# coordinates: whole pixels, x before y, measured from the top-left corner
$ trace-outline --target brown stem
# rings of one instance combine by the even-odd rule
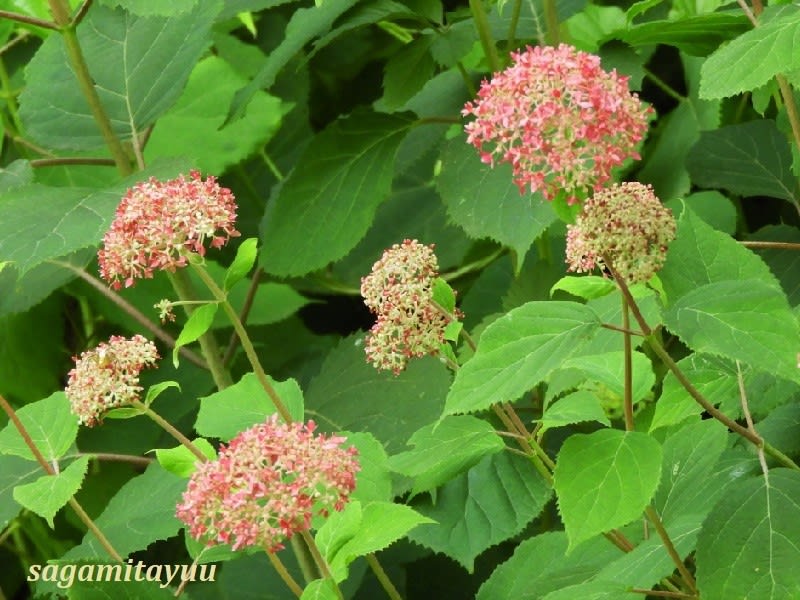
[[[389,578],[377,559],[374,553],[370,553],[366,555],[367,563],[386,592],[389,597],[393,600],[402,600],[401,596]]]
[[[277,555],[269,551],[265,551],[269,559],[276,571],[292,592],[298,598],[302,597],[303,590],[290,574]]]
[[[194,455],[201,462],[205,462],[209,460],[196,445],[170,423],[148,406],[138,400],[131,402],[132,406],[138,409],[161,427]]]
[[[79,85],[96,123],[121,175],[125,176],[130,175],[133,171],[120,141],[114,132],[109,118],[103,106],[96,89],[76,33],[69,16],[69,6],[66,0],[49,0],[50,9],[63,37],[69,60]]]
[[[800,250],[800,243],[763,241],[740,241],[739,243],[743,246],[756,249],[773,249],[796,250]]]
[[[30,16],[5,10],[0,10],[0,18],[7,19],[27,24],[52,30],[58,30],[59,26],[55,23]]]
[[[111,453],[83,452],[79,452],[78,456],[88,456],[88,457],[103,461],[126,462],[138,465],[147,466],[153,462],[154,462],[154,458],[131,455]]]
[[[43,470],[49,475],[56,475],[55,471],[42,454],[14,410],[4,397],[0,394],[0,405],[11,421]],[[101,545],[113,559],[119,562],[123,562],[123,558],[114,548],[110,542],[73,496],[68,502],[79,518],[93,534]]]
[[[696,583],[693,577],[689,572],[677,551],[660,518],[652,506],[648,505],[645,509],[645,513],[648,518],[655,528],[673,562],[676,566],[684,582],[693,594],[697,595],[697,590]]]
[[[632,391],[632,350],[631,335],[627,333],[630,329],[630,322],[628,306],[626,298],[622,295],[622,311],[623,329],[627,331],[623,334],[624,364],[624,399],[623,403],[624,411],[624,418],[626,431],[634,431],[634,426],[633,404]]]
[[[244,326],[246,322],[253,304],[263,270],[261,267],[258,267],[253,274],[243,306],[239,315],[239,319]],[[234,330],[231,334],[229,342],[223,357],[223,363],[227,365],[232,358],[236,348],[237,342],[239,340],[237,332]]]
[[[35,168],[55,166],[83,165],[92,166],[115,166],[116,162],[112,159],[104,158],[78,157],[55,157],[57,158],[34,159],[29,162],[31,167]]]
[[[698,596],[677,592],[657,590],[651,590],[643,588],[631,588],[630,592],[643,594],[650,596],[670,598],[693,599],[698,598]]]
[[[92,4],[92,0],[84,0],[84,1],[72,19],[71,23],[73,27],[77,27],[83,19],[87,13]]]

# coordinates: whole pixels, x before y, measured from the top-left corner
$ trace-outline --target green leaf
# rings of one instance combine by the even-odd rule
[[[210,42],[210,29],[222,4],[216,0],[198,0],[198,6],[190,12],[168,18],[136,16],[101,6],[94,7],[77,29],[78,39],[98,94],[116,135],[127,141],[135,133],[141,133],[169,108],[179,96],[196,62]],[[27,84],[20,98],[20,115],[30,138],[46,146],[67,149],[96,149],[104,146],[104,140],[73,73],[62,36],[52,34],[44,42],[25,70]]]
[[[71,600],[102,600],[110,598],[117,600],[169,600],[174,598],[174,590],[166,586],[169,576],[168,569],[180,569],[174,576],[172,582],[173,586],[180,585],[183,565],[172,565],[150,564],[142,569],[139,576],[143,578],[150,576],[150,580],[136,580],[136,571],[132,571],[130,582],[124,579],[126,571],[121,570],[119,576],[113,571],[106,571],[102,573],[114,573],[113,578],[109,575],[110,580],[81,580],[81,568],[93,567],[98,570],[100,565],[87,565],[69,563],[60,565],[60,572],[62,576],[71,565],[77,568],[77,576],[71,586],[67,587],[67,596],[62,596]],[[199,581],[212,581],[215,574],[211,572],[207,573],[203,572],[202,576],[208,579],[199,579],[200,573],[194,576]],[[93,577],[100,577],[100,572],[96,570]],[[211,565],[208,569],[215,569],[217,565]],[[128,566],[113,565],[122,569]],[[186,577],[191,577],[190,572]]]
[[[553,285],[550,291],[551,296],[558,290],[566,292],[574,296],[588,300],[604,296],[614,291],[616,287],[612,280],[600,276],[585,275],[583,276],[565,276]]]
[[[800,279],[796,275],[800,270],[800,253],[789,248],[785,249],[770,248],[768,249],[757,249],[753,250],[769,267],[779,280],[792,306],[800,306]],[[751,234],[749,238],[753,240],[780,242],[791,242],[800,245],[800,229],[784,224],[765,227]]]
[[[12,189],[33,183],[34,179],[33,168],[28,160],[18,159],[5,166],[0,168],[0,193],[4,194]]]
[[[107,504],[102,514],[94,522],[121,555],[125,556],[134,551],[144,549],[153,542],[174,536],[183,525],[175,516],[175,507],[180,500],[186,484],[185,480],[173,475],[154,463],[149,466],[144,473],[128,481]],[[87,532],[82,543],[65,554],[61,559],[73,561],[78,558],[107,557],[107,553],[91,532]]]
[[[731,486],[704,523],[697,544],[696,558],[698,587],[703,597],[714,598],[778,600],[797,597],[800,592],[800,571],[796,568],[800,557],[797,541],[800,537],[800,473],[784,469],[772,469],[767,477],[750,478]]]
[[[53,517],[74,495],[80,488],[87,470],[89,461],[89,456],[83,456],[78,458],[60,473],[53,475],[45,475],[33,482],[15,487],[13,494],[14,498],[19,504],[44,518],[53,529],[54,527]]]
[[[255,263],[258,252],[258,240],[255,238],[249,238],[241,243],[237,250],[234,260],[226,272],[223,286],[225,291],[229,291],[234,285],[246,277]]]
[[[542,433],[552,428],[578,423],[594,421],[610,426],[610,422],[595,394],[585,390],[580,390],[567,395],[548,406],[544,413],[539,421],[542,425]]]
[[[365,234],[371,223],[378,205],[388,197],[391,189],[394,159],[398,148],[411,122],[407,116],[359,112],[347,118],[338,120],[313,139],[293,170],[283,183],[276,197],[269,203],[262,228],[263,249],[261,262],[269,273],[281,276],[301,275],[323,267],[347,254]],[[305,241],[301,246],[296,243],[298,234]]]
[[[614,351],[601,354],[582,356],[563,361],[562,368],[574,369],[583,373],[591,380],[601,383],[616,394],[622,396],[624,392],[624,351]],[[650,360],[643,353],[633,351],[632,356],[632,395],[634,403],[640,400],[650,392],[655,383],[655,378]]]
[[[665,264],[659,275],[669,303],[673,303],[686,294],[705,284],[723,281],[750,279],[758,279],[779,289],[779,284],[767,266],[754,254],[724,233],[714,230],[688,208],[684,206],[677,223],[677,237],[670,245]]]
[[[584,541],[611,529],[625,525],[639,517],[650,501],[659,483],[662,451],[657,441],[644,433],[605,429],[589,434],[575,434],[569,437],[560,450],[554,474],[554,485],[558,498],[559,509],[569,541],[569,551]]]
[[[334,513],[320,530],[320,535],[330,525],[332,532],[326,531],[324,538],[326,551],[321,548],[330,565],[332,573],[337,581],[343,581],[347,576],[347,566],[359,557],[382,550],[403,537],[420,524],[433,523],[432,520],[421,515],[408,506],[386,502],[374,502],[364,505],[356,528],[355,519],[359,511],[356,507],[361,504],[354,501],[352,510],[348,505],[349,514],[343,516],[344,524],[337,523],[339,513]]]
[[[510,165],[504,164],[492,168],[482,163],[475,148],[467,144],[462,133],[444,146],[441,159],[441,171],[436,180],[436,186],[447,208],[448,216],[472,238],[479,239],[489,237],[514,250],[517,256],[516,269],[520,269],[523,258],[534,241],[556,218],[552,206],[543,199],[540,194],[521,194],[513,182]]]
[[[692,354],[678,362],[678,367],[697,390],[712,404],[717,405],[734,393],[738,399],[738,385],[735,372],[731,372],[729,363],[717,357],[712,357],[696,354]],[[701,414],[703,409],[671,372],[664,377],[662,392],[656,404],[655,411],[649,428],[651,432],[661,427],[677,424]]]
[[[412,541],[449,556],[471,572],[476,557],[488,548],[508,539],[522,531],[529,522],[539,515],[551,497],[551,488],[536,472],[527,458],[507,453],[500,453],[486,457],[470,470],[444,485],[437,493],[436,501],[420,498],[412,504],[418,512],[436,521],[438,525],[422,525],[408,536]]]
[[[523,541],[515,550],[512,557],[495,569],[490,578],[486,580],[478,591],[477,600],[537,600],[544,597],[547,593],[588,581],[604,566],[619,555],[619,551],[602,538],[596,538],[585,543],[567,554],[568,544],[566,534],[562,531],[554,531],[541,534]]]
[[[362,337],[354,335],[344,339],[329,353],[318,374],[310,383],[306,392],[306,406],[310,414],[314,415],[320,427],[328,431],[367,431],[374,435],[390,453],[403,452],[407,440],[415,431],[439,418],[451,379],[447,368],[433,357],[412,361],[406,370],[396,377],[389,373],[375,369],[365,361]]]
[[[454,312],[456,305],[456,300],[455,293],[450,285],[445,280],[438,276],[434,281],[432,286],[433,300],[450,313]]]
[[[729,125],[715,130],[702,132],[699,140],[690,150],[686,163],[693,182],[702,187],[726,189],[732,193],[743,196],[770,196],[796,202],[797,183],[791,171],[792,158],[789,144],[785,136],[771,120],[755,120],[744,123]]]
[[[430,424],[416,432],[407,443],[415,449],[389,457],[389,467],[394,471],[415,479],[411,495],[437,487],[479,462],[484,457],[501,451],[506,447],[502,440],[496,433],[493,426],[487,422],[467,415],[448,417],[437,423]]]
[[[481,336],[476,353],[457,373],[445,405],[445,414],[451,414],[480,411],[496,403],[512,401],[542,381],[564,361],[574,355],[600,326],[593,311],[585,306],[570,302],[538,302],[534,301],[512,310],[489,325]]]
[[[726,481],[720,482],[719,474],[729,475],[722,469],[717,469],[718,461],[727,446],[728,434],[725,428],[713,420],[707,419],[681,428],[667,438],[663,445],[663,457],[661,483],[653,503],[664,524],[668,526],[690,515],[698,515],[698,523],[708,514],[725,489]]]
[[[155,449],[156,457],[160,465],[166,470],[180,477],[187,478],[196,470],[198,459],[189,449],[182,445],[168,449]],[[197,438],[191,441],[210,461],[216,459],[216,452],[209,442],[203,438]]]
[[[41,474],[41,468],[38,464],[13,455],[0,455],[0,528],[5,529],[8,523],[17,516],[22,507],[13,499],[13,491],[16,487],[36,480]]]
[[[800,57],[795,50],[796,39],[800,31],[800,13],[792,8],[788,13],[746,31],[712,54],[703,65],[700,92],[700,98],[724,98],[754,89],[766,83],[776,75],[789,73],[800,69]]]
[[[143,16],[175,16],[186,12],[191,9],[196,5],[198,0],[185,0],[175,3],[166,3],[161,0],[100,0],[100,4],[113,8],[119,7],[124,9],[133,14]]]
[[[162,381],[150,386],[147,391],[144,402],[148,407],[161,394],[168,389],[173,388],[177,388],[180,392],[180,383],[173,381]]]
[[[375,501],[380,502],[390,501],[393,497],[392,490],[392,482],[390,470],[387,464],[388,458],[382,444],[371,433],[363,433],[343,432],[339,434],[347,438],[347,445],[354,445],[358,450],[358,461],[360,468],[356,475],[356,487],[350,497],[364,504]]]
[[[228,117],[228,121],[240,118],[253,97],[260,90],[269,89],[275,81],[277,74],[308,42],[328,31],[335,20],[350,8],[356,4],[356,0],[328,0],[317,6],[295,10],[286,28],[284,39],[269,55],[259,71],[248,85],[239,90],[234,96]]]
[[[684,343],[696,351],[723,356],[800,383],[800,371],[797,367],[797,341],[800,337],[800,327],[782,291],[759,280],[742,280],[713,283],[702,286],[680,298],[665,315],[665,322],[670,330],[681,338]]]
[[[195,430],[201,435],[228,441],[245,429],[264,421],[277,410],[254,373],[246,373],[238,383],[200,399],[200,408],[195,425]],[[267,375],[268,380],[288,409],[293,419],[304,420],[303,395],[302,390],[293,378],[279,383]]]
[[[715,190],[710,190],[693,193],[683,199],[688,207],[701,219],[716,230],[732,235],[737,231],[737,210],[732,201],[721,193]],[[681,200],[675,199],[665,203],[665,205],[679,215],[682,206]]]
[[[303,590],[300,600],[337,600],[341,597],[337,593],[335,583],[328,579],[319,579],[309,582]]]
[[[210,328],[219,305],[212,302],[201,306],[193,311],[187,321],[177,339],[173,351],[173,363],[176,369],[179,364],[179,349],[195,341],[205,334]]]
[[[262,147],[278,131],[283,113],[289,108],[280,99],[259,91],[248,106],[242,119],[223,127],[227,111],[234,94],[247,80],[236,72],[230,64],[216,56],[210,56],[198,63],[192,72],[183,94],[172,108],[157,121],[145,149],[145,158],[149,162],[158,157],[193,157],[197,168],[206,173],[221,174],[230,166],[238,163]],[[209,82],[213,82],[214,94],[208,93]]]
[[[721,43],[731,39],[749,30],[751,25],[743,13],[710,13],[701,15],[685,17],[679,20],[661,20],[651,21],[612,33],[608,38],[621,40],[634,47],[650,46],[656,44],[665,44],[676,47],[690,55],[705,56],[716,49]],[[714,98],[723,96],[708,96],[700,94],[702,98]]]
[[[65,394],[59,391],[54,393],[47,398],[24,406],[16,412],[32,441],[48,462],[52,462],[62,457],[76,440],[78,429],[78,418],[70,411],[70,404]],[[37,460],[13,424],[9,422],[0,433],[0,454],[12,454],[30,460]]]
[[[383,100],[387,108],[394,109],[401,107],[424,86],[434,73],[435,63],[430,51],[433,42],[436,36],[430,35],[424,35],[414,40],[392,55],[386,63],[383,82],[384,93]]]
[[[163,179],[172,177],[189,168],[185,162],[173,161],[158,164],[144,172],[140,172],[105,190],[100,191],[77,188],[54,188],[36,184],[12,190],[0,197],[0,211],[7,216],[6,225],[0,233],[0,262],[9,261],[14,262],[22,275],[45,260],[59,258],[88,246],[97,245],[112,222],[114,212],[126,190],[134,184],[151,176]]]

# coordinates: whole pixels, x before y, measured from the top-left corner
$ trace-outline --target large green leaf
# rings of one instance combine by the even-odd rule
[[[556,218],[553,208],[538,194],[521,194],[513,182],[510,165],[498,165],[492,168],[482,163],[475,149],[466,143],[462,134],[447,143],[443,151],[441,171],[436,181],[437,188],[447,207],[448,214],[472,239],[491,238],[513,249],[517,255],[516,268],[520,267],[524,256],[534,241]]]
[[[696,558],[698,587],[703,597],[732,599],[757,598],[761,600],[781,600],[800,596],[800,571],[796,568],[800,559],[800,473],[786,469],[773,469],[767,476],[747,479],[731,486],[706,520],[698,540]]]
[[[389,465],[392,470],[414,478],[413,494],[432,489],[451,479],[460,472],[467,470],[486,456],[504,450],[505,444],[488,422],[467,415],[444,418],[441,422],[428,425],[416,432],[407,442],[415,449],[392,456],[389,460]]]
[[[533,301],[513,310],[492,323],[482,334],[475,355],[460,368],[447,398],[444,414],[453,414],[479,411],[501,402],[512,401],[543,380],[567,359],[574,355],[599,327],[597,317],[591,309],[577,303],[552,301],[546,302]]]
[[[260,90],[270,88],[282,68],[311,40],[327,32],[336,19],[356,4],[356,0],[330,0],[313,7],[296,9],[286,28],[284,40],[271,53],[251,82],[237,92],[231,104],[229,120],[241,117],[253,97]]]
[[[745,280],[736,281],[723,281],[702,286],[680,298],[665,315],[665,322],[670,330],[681,338],[691,348],[699,352],[723,356],[800,383],[800,371],[797,367],[797,341],[800,337],[800,327],[782,291],[759,280]]]
[[[242,119],[221,128],[234,92],[245,83],[245,79],[237,73],[231,65],[217,56],[211,56],[198,63],[192,72],[182,96],[170,110],[160,118],[153,130],[145,150],[145,157],[149,162],[158,157],[192,157],[197,168],[204,172],[221,175],[229,165],[236,164],[264,145],[277,131],[286,108],[280,99],[260,91],[254,97]],[[214,82],[213,93],[207,93],[210,80]]]
[[[435,37],[431,35],[424,35],[414,40],[393,55],[386,63],[383,82],[384,92],[383,100],[387,108],[394,109],[400,107],[414,95],[421,90],[434,73],[435,65],[430,49]]]
[[[420,499],[412,504],[418,512],[436,521],[438,525],[421,525],[408,536],[412,541],[450,556],[471,572],[475,558],[486,549],[517,534],[540,513],[551,497],[551,488],[536,472],[528,459],[508,453],[500,453],[485,458],[470,470],[443,486],[437,493],[436,503],[429,499]]]
[[[768,265],[770,269],[778,278],[792,306],[800,306],[800,278],[796,277],[800,270],[800,253],[790,248],[770,248],[768,249],[754,249],[755,253]],[[800,244],[800,229],[784,224],[765,227],[751,234],[750,239],[762,241],[785,242]]]
[[[700,93],[701,98],[723,98],[754,89],[766,83],[777,74],[786,74],[800,69],[800,55],[796,51],[796,41],[800,31],[800,13],[794,6],[785,6],[783,14],[742,34],[718,50],[708,58],[703,66]]]
[[[342,340],[336,348],[329,353],[319,373],[310,383],[306,391],[306,406],[308,414],[314,417],[321,428],[330,431],[368,431],[383,443],[389,453],[404,451],[406,441],[415,431],[432,422],[441,414],[445,396],[451,380],[447,369],[439,360],[428,358],[412,361],[406,370],[396,377],[389,372],[377,370],[366,362],[361,336],[351,336]]]
[[[134,551],[144,549],[154,541],[166,539],[175,535],[182,526],[181,522],[175,517],[175,508],[186,485],[184,480],[164,470],[155,462],[142,474],[128,481],[108,503],[104,511],[94,522],[121,555],[125,556]],[[61,558],[68,560],[73,560],[78,558],[107,557],[107,554],[92,533],[88,532],[80,545],[73,548]]]
[[[669,303],[673,303],[685,294],[707,283],[745,279],[757,279],[775,287],[778,292],[780,288],[778,282],[765,264],[753,253],[742,246],[729,236],[712,228],[691,211],[688,207],[684,206],[677,223],[677,238],[670,244],[665,265],[658,274]]]
[[[13,491],[17,486],[35,481],[42,473],[41,467],[37,463],[12,455],[0,455],[0,528],[5,529],[7,524],[23,509],[13,497]]]
[[[47,398],[25,406],[16,411],[31,440],[48,462],[54,461],[63,456],[75,441],[78,430],[78,419],[71,411],[69,402],[64,392],[56,392]],[[0,453],[20,456],[29,460],[35,460],[34,455],[13,423],[9,422],[0,433]]]
[[[13,497],[19,504],[41,516],[47,521],[51,528],[54,527],[53,519],[55,515],[74,495],[80,487],[88,467],[89,457],[84,456],[78,458],[60,473],[52,475],[45,475],[33,482],[17,486],[14,490]]]
[[[95,6],[77,29],[77,35],[98,94],[116,135],[129,140],[134,132],[141,133],[172,105],[179,95],[196,62],[210,42],[210,29],[222,3],[217,0],[198,0],[197,6],[190,12],[169,18],[136,16],[119,9]],[[40,143],[54,148],[95,149],[104,145],[104,140],[80,89],[67,56],[65,44],[60,35],[50,35],[25,70],[27,84],[20,98],[20,114],[28,135]]]
[[[715,421],[708,419],[683,427],[667,438],[663,445],[663,458],[661,483],[654,501],[654,506],[665,524],[669,525],[691,515],[697,515],[700,520],[704,519],[724,490],[726,483],[732,479],[726,469],[718,468],[718,462],[727,445],[728,434],[725,428]],[[720,474],[725,476],[721,482]]]
[[[267,393],[253,373],[247,373],[235,384],[200,400],[200,408],[194,428],[199,434],[228,441],[245,429],[265,421],[267,417],[275,413],[276,409]],[[303,420],[303,393],[294,378],[279,382],[267,377],[273,388],[284,403],[294,419]]]
[[[560,450],[554,476],[554,485],[558,498],[559,509],[569,541],[569,550],[601,533],[627,524],[640,516],[652,497],[659,483],[662,452],[659,443],[645,433],[604,429],[590,434],[576,434],[569,437]]]
[[[792,158],[788,141],[784,134],[779,131],[773,120],[755,120],[701,133],[699,141],[694,145],[688,155],[686,164],[693,182],[697,185],[710,188],[721,188],[742,196],[769,196],[796,202],[797,183],[791,171]]]
[[[433,523],[432,519],[420,515],[408,506],[386,502],[371,502],[362,508],[360,502],[352,500],[343,513],[334,513],[320,530],[317,537],[325,542],[320,544],[320,550],[328,561],[335,579],[342,582],[347,576],[347,566],[359,557],[382,550],[406,535],[409,531],[422,524]]]
[[[356,432],[344,432],[340,433],[347,439],[346,445],[354,445],[358,451],[357,457],[360,468],[356,475],[356,487],[350,497],[364,504],[372,502],[386,502],[392,499],[392,488],[391,473],[387,464],[387,455],[381,443],[370,433]]]
[[[604,566],[619,556],[619,550],[602,538],[598,537],[584,544],[567,554],[568,543],[566,535],[563,531],[554,531],[535,536],[522,542],[516,549],[513,556],[497,568],[479,590],[476,600],[538,600],[553,591],[588,581]]]
[[[378,205],[390,194],[396,152],[411,122],[407,115],[391,115],[368,112],[359,112],[344,119],[338,120],[314,138],[269,205],[262,228],[263,249],[261,261],[267,271],[280,276],[300,275],[319,269],[347,254],[365,234],[371,223]],[[296,239],[304,239],[298,246]]]
[[[599,382],[621,397],[624,392],[624,352],[620,350],[601,354],[581,356],[564,361],[561,368],[574,369],[586,375],[589,380]],[[655,378],[650,360],[643,353],[634,351],[632,355],[632,400],[637,402],[650,392],[655,382]]]
[[[555,427],[584,422],[595,421],[610,427],[610,422],[597,397],[594,393],[587,390],[578,390],[563,397],[548,405],[542,417],[539,421],[542,426],[542,432]]]
[[[664,20],[652,21],[632,26],[624,30],[618,31],[609,36],[612,39],[619,39],[635,47],[652,45],[661,43],[676,47],[689,54],[697,56],[705,56],[714,50],[723,42],[733,38],[749,29],[750,25],[745,15],[740,13],[713,13],[687,17],[679,20]],[[710,98],[722,96],[702,96]]]
[[[166,180],[188,170],[189,166],[184,161],[171,161],[158,164],[144,172],[138,173],[105,190],[100,191],[77,188],[62,188],[48,187],[36,184],[15,189],[0,197],[0,209],[3,225],[0,235],[0,262],[12,261],[22,274],[46,260],[58,258],[85,247],[97,244],[111,223],[116,208],[128,188],[151,176]]]

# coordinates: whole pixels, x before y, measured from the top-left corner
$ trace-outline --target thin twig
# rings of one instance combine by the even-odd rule
[[[0,18],[3,18],[31,25],[51,30],[59,31],[59,26],[53,22],[22,14],[4,10],[0,10]]]
[[[737,373],[737,381],[740,395],[740,399],[744,417],[749,429],[763,441],[756,431],[749,408],[744,381],[740,364],[738,360],[736,361]],[[768,480],[768,468],[762,443],[761,445],[757,446],[757,452],[760,464],[766,480]]]
[[[648,505],[645,509],[645,514],[654,526],[664,546],[678,570],[683,581],[693,594],[697,595],[697,589],[695,580],[684,564],[659,516],[652,506]]]
[[[57,475],[56,471],[47,461],[38,448],[25,427],[14,410],[4,397],[0,394],[0,405],[9,418],[43,470],[49,475]],[[72,495],[68,502],[79,518],[87,527],[97,539],[100,544],[113,559],[119,562],[123,562],[123,558],[115,549],[110,542],[85,511],[78,501]]]
[[[800,243],[764,241],[739,241],[740,245],[750,248],[759,249],[772,249],[795,250],[800,250]]]
[[[249,313],[251,311],[255,296],[257,292],[263,270],[261,267],[258,267],[253,274],[244,303],[240,312],[239,318],[243,325],[246,324]],[[228,345],[223,356],[223,364],[229,364],[236,349],[237,343],[239,339],[236,331],[234,330],[231,335]]]
[[[74,157],[57,157],[53,158],[35,159],[29,161],[31,167],[36,168],[55,166],[86,165],[89,166],[116,166],[114,160],[109,158]]]
[[[92,0],[85,0],[79,8],[75,15],[72,17],[71,23],[73,27],[77,27],[81,22],[87,13],[92,4]]]
[[[116,304],[157,338],[172,348],[175,348],[175,339],[148,319],[144,314],[126,300],[83,269],[77,267],[67,262],[56,260],[51,260],[47,262],[70,270],[102,294],[108,299]],[[204,369],[209,370],[208,365],[204,359],[188,348],[182,347],[179,351],[187,360]]]

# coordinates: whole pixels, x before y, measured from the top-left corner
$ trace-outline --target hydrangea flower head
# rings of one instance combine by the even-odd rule
[[[240,235],[234,226],[237,207],[230,189],[220,187],[213,175],[203,180],[198,171],[192,171],[188,179],[183,176],[164,182],[152,178],[129,189],[117,209],[115,219],[103,238],[103,245],[98,255],[101,276],[115,289],[132,286],[136,278],[150,278],[155,270],[174,270],[186,265],[188,253],[206,254],[205,242],[209,241],[211,247],[220,248],[232,237]]]
[[[143,389],[139,384],[139,374],[144,368],[154,366],[159,357],[157,349],[153,343],[139,334],[129,339],[119,336],[112,336],[107,343],[101,343],[96,348],[83,352],[80,357],[73,357],[76,366],[69,372],[68,383],[65,392],[70,402],[72,412],[77,415],[81,424],[91,427],[101,422],[104,414],[110,409],[126,405],[138,400]]]
[[[433,304],[433,284],[438,275],[438,265],[433,245],[426,246],[415,240],[406,240],[386,250],[380,260],[375,263],[370,274],[362,279],[361,290],[365,303],[378,318],[365,343],[367,360],[377,368],[391,370],[396,375],[406,368],[409,358],[437,354],[445,340],[445,329],[451,319]]]
[[[562,44],[557,47],[539,46],[512,53],[513,65],[482,84],[476,101],[467,103],[461,114],[477,117],[465,126],[468,141],[479,150],[482,161],[487,164],[508,163],[512,166],[514,180],[521,193],[541,191],[545,199],[552,200],[563,192],[568,204],[579,202],[591,192],[601,189],[611,176],[611,170],[629,158],[640,159],[635,147],[645,135],[651,108],[643,106],[637,95],[629,93],[627,77],[603,70],[598,56],[579,51],[570,45]]]
[[[284,424],[274,414],[265,421],[242,432],[220,449],[217,459],[198,465],[177,508],[177,515],[188,527],[190,534],[207,545],[230,544],[234,550],[249,547],[260,547],[272,552],[282,549],[284,541],[297,532],[309,530],[313,514],[327,515],[332,510],[342,510],[355,486],[355,475],[359,468],[355,447],[341,448],[345,438],[314,433],[315,422]]]
[[[617,273],[628,283],[646,282],[660,269],[664,262],[668,245],[675,237],[676,225],[671,211],[663,206],[650,187],[637,182],[626,182],[598,192],[586,201],[574,224],[568,226],[566,251],[566,260],[571,271],[586,272],[603,265],[604,259],[610,261]]]

